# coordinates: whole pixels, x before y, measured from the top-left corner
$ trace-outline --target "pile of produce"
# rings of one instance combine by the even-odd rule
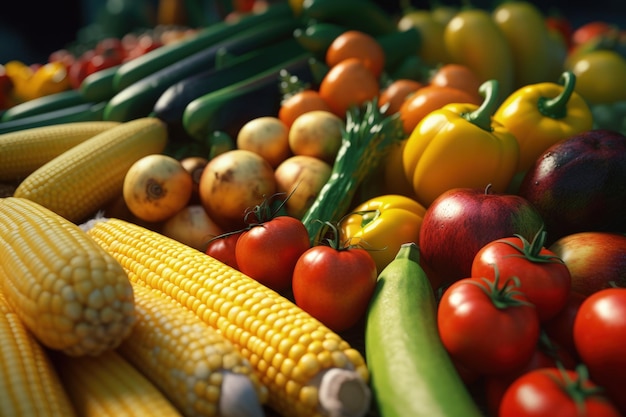
[[[61,50],[39,67],[7,62],[0,77],[0,325],[4,347],[0,351],[0,412],[1,416],[136,416],[427,417],[626,416],[626,364],[622,350],[626,327],[626,31],[599,20],[575,28],[524,0],[505,1],[490,10],[469,5],[408,9],[392,16],[370,0],[291,0],[287,2],[246,2],[246,13],[203,27],[172,29],[166,42],[162,32],[101,40],[80,58]]]

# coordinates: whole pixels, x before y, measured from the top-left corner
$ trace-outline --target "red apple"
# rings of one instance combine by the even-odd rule
[[[515,194],[493,194],[488,186],[485,190],[469,188],[457,188],[449,190],[440,195],[428,208],[424,216],[420,231],[419,244],[422,258],[432,275],[431,280],[445,285],[471,275],[471,264],[477,252],[486,244],[493,240],[518,234],[531,241],[543,224],[543,220],[535,208],[525,199]]]
[[[563,260],[570,271],[572,282],[572,291],[578,292],[586,296],[590,295],[598,290],[610,287],[612,282],[621,287],[626,287],[626,235],[616,233],[592,232],[575,233],[563,237],[548,247]]]
[[[555,144],[546,150],[527,172],[517,193],[532,203],[537,209],[544,219],[548,245],[569,234],[586,231],[626,232],[626,217],[623,212],[626,205],[626,136],[615,131],[596,129],[574,135]]]

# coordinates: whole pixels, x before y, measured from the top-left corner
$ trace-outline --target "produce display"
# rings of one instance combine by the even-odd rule
[[[626,29],[598,19],[575,26],[527,0],[508,0],[487,8],[468,3],[414,8],[407,2],[394,14],[372,0],[232,1],[236,11],[211,24],[161,26],[116,37],[105,35],[84,47],[51,51],[48,62],[28,64],[17,61],[0,63],[0,332],[0,416],[21,416],[423,417],[626,416],[626,363],[623,352],[626,315]],[[162,1],[162,7],[183,20],[182,3]]]

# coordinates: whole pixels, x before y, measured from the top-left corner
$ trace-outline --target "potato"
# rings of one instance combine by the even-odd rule
[[[293,155],[303,155],[315,157],[328,163],[332,164],[342,143],[342,132],[345,125],[343,120],[331,112],[322,110],[315,110],[304,113],[296,118],[289,130],[289,146]]]
[[[235,149],[223,153],[211,159],[203,171],[199,185],[200,200],[208,214],[225,232],[236,230],[245,226],[244,218],[246,211],[261,203],[265,199],[276,193],[276,182],[273,169],[265,158],[251,151],[240,149]]]
[[[265,158],[270,164],[274,168],[291,155],[288,136],[289,132],[289,128],[277,117],[266,116],[253,119],[244,124],[238,133],[236,140],[237,148],[252,151]]]
[[[284,192],[289,198],[285,205],[287,213],[292,216],[301,219],[316,198],[320,191],[331,175],[332,167],[327,163],[315,157],[303,155],[296,155],[287,159],[276,168],[275,173],[278,192]]]

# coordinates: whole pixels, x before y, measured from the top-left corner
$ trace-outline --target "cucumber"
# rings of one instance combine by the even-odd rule
[[[402,245],[395,258],[379,275],[375,291],[366,314],[365,333],[365,346],[366,360],[370,372],[372,390],[380,417],[478,417],[482,415],[455,368],[439,337],[436,316],[436,303],[432,287],[419,262],[419,250],[415,242]]]
[[[116,91],[120,91],[147,76],[167,66],[175,63],[195,53],[199,52],[243,31],[268,22],[274,22],[294,18],[293,13],[287,1],[269,5],[263,12],[247,15],[234,22],[221,21],[204,28],[194,36],[171,44],[165,45],[123,64],[117,71],[113,81],[113,85]]]
[[[253,118],[264,116],[275,116],[278,112],[283,96],[280,86],[281,80],[281,72],[285,70],[305,83],[310,83],[314,80],[309,61],[311,55],[308,51],[291,60],[273,67],[254,76],[202,96],[192,101],[187,105],[183,114],[183,127],[190,136],[198,140],[204,140],[211,132],[220,131],[224,132],[232,137],[236,137],[241,126]]]
[[[303,19],[311,21],[335,23],[350,29],[359,30],[374,36],[391,33],[397,30],[396,24],[392,17],[373,0],[305,0],[302,4],[302,10],[301,15]]]
[[[103,69],[91,74],[82,80],[79,90],[85,100],[93,102],[99,102],[108,100],[114,96],[117,91],[115,89],[113,85],[113,80],[117,72],[121,65],[118,65]]]
[[[187,105],[193,100],[211,92],[251,77],[258,73],[292,59],[305,51],[294,38],[290,38],[272,45],[257,49],[232,59],[225,67],[212,69],[187,78],[172,85],[164,91],[154,105],[153,114],[168,124],[182,122],[183,113]]]
[[[134,83],[115,94],[108,102],[104,112],[104,120],[123,122],[150,115],[153,108],[160,95],[170,86],[188,77],[202,72],[207,69],[215,67],[216,62],[220,54],[227,53],[231,55],[243,54],[253,50],[290,37],[297,24],[296,19],[286,19],[286,20],[258,25],[183,59],[160,70]]]
[[[43,96],[18,104],[6,110],[2,116],[0,122],[6,122],[40,114],[73,106],[89,102],[77,90],[73,89],[63,91]]]
[[[103,112],[106,102],[100,103],[85,103],[72,106],[61,109],[38,114],[14,120],[0,123],[0,134],[31,128],[72,122],[87,121],[102,121]]]

